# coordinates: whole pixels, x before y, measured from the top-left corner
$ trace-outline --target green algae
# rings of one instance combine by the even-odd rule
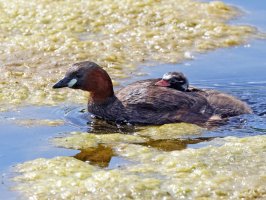
[[[191,136],[196,135],[198,135],[202,133],[204,129],[198,126],[193,124],[183,123],[178,123],[174,124],[167,124],[159,126],[153,126],[143,127],[141,131],[134,133],[140,136],[147,137],[155,140],[164,139],[173,139]]]
[[[65,122],[62,120],[57,120],[41,119],[19,119],[15,120],[15,123],[19,125],[28,127],[39,126],[60,126],[64,124]]]
[[[55,91],[50,88],[62,76],[70,65],[77,61],[88,60],[94,61],[105,68],[118,85],[118,79],[129,77],[139,64],[180,62],[184,60],[193,58],[193,52],[203,52],[224,47],[229,47],[245,43],[247,39],[256,34],[256,30],[250,26],[230,25],[225,23],[240,14],[238,10],[218,1],[213,1],[208,3],[189,0],[172,0],[150,1],[131,0],[113,1],[108,0],[100,1],[93,0],[89,1],[72,0],[62,1],[40,0],[21,1],[12,0],[0,2],[0,66],[0,104],[4,107],[29,104],[34,105],[52,105],[65,101],[82,103],[86,102],[87,96],[79,91],[60,90]]]
[[[119,133],[97,134],[77,132],[72,132],[69,134],[62,137],[55,138],[51,141],[57,146],[74,149],[85,149],[93,147],[97,147],[100,144],[110,145],[112,146],[116,145],[120,143],[146,143],[150,140],[168,140],[182,138],[186,138],[189,136],[200,135],[204,129],[192,124],[180,123],[176,124],[167,124],[159,126],[138,127],[139,130],[133,131],[132,135]]]
[[[54,137],[53,142],[55,145],[67,148],[78,149],[84,149],[98,146],[98,144],[103,144],[116,145],[120,143],[143,143],[147,141],[145,138],[133,135],[121,134],[117,133],[111,134],[96,134],[77,132],[72,132],[71,131],[70,136],[64,137],[55,138]]]
[[[266,136],[256,136],[252,137],[242,138],[229,137],[221,139],[216,139],[209,143],[209,146],[199,149],[187,149],[180,151],[165,152],[134,144],[118,144],[114,149],[116,154],[132,161],[137,161],[132,164],[121,168],[113,169],[102,169],[72,158],[59,157],[51,159],[39,159],[21,164],[16,166],[16,171],[21,174],[14,179],[19,183],[15,189],[21,192],[26,198],[45,199],[159,199],[253,199],[255,198],[262,199],[266,198],[266,178],[265,174],[266,170],[265,162],[266,156]]]

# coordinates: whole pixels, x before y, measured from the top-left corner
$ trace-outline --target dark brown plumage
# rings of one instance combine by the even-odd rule
[[[125,122],[135,124],[161,124],[179,122],[185,122],[203,125],[213,120],[216,115],[223,117],[222,115],[232,116],[251,112],[248,106],[244,103],[228,95],[214,91],[207,92],[202,90],[181,91],[167,87],[160,87],[155,84],[161,79],[152,79],[135,82],[118,91],[114,94],[111,80],[108,74],[101,68],[93,62],[86,61],[74,64],[70,70],[66,74],[65,78],[54,85],[53,88],[69,87],[75,89],[81,89],[90,92],[90,98],[88,104],[88,111],[100,118],[121,123]],[[227,101],[237,102],[233,105],[224,105],[224,99]]]
[[[239,115],[244,114],[252,113],[252,111],[249,106],[245,103],[230,95],[219,91],[207,89],[200,89],[189,85],[187,78],[185,77],[183,73],[177,72],[169,72],[165,74],[164,73],[162,80],[166,82],[168,82],[162,84],[161,86],[160,81],[155,84],[158,86],[167,87],[182,91],[184,91],[187,93],[195,93],[201,95],[206,98],[207,101],[212,108],[213,110],[213,115],[216,115],[222,118],[225,118]]]

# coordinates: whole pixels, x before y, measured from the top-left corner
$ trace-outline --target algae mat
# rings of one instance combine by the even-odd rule
[[[1,110],[5,110],[5,108],[20,105],[53,105],[63,101],[85,102],[87,97],[79,91],[69,91],[63,90],[55,91],[50,88],[64,73],[70,65],[77,61],[90,60],[95,62],[104,67],[115,81],[127,77],[135,70],[137,65],[142,64],[180,62],[186,59],[191,59],[194,52],[203,52],[223,47],[229,47],[245,43],[250,36],[256,35],[256,31],[253,27],[227,24],[227,22],[240,14],[238,10],[221,2],[213,1],[208,3],[188,0],[165,0],[155,1],[149,0],[141,1],[137,0],[95,1],[69,0],[63,1],[41,0],[18,0],[0,1],[0,100]]]
[[[135,162],[133,164],[123,167],[109,170],[99,168],[73,158],[65,157],[58,157],[51,159],[39,159],[31,161],[18,165],[16,169],[21,175],[15,178],[19,183],[16,189],[22,192],[27,198],[38,199],[243,199],[262,199],[266,198],[266,167],[265,163],[266,155],[266,136],[253,136],[255,137],[239,138],[229,137],[222,139],[216,139],[209,143],[209,146],[199,149],[186,149],[181,151],[163,152],[150,148],[132,144],[124,143],[118,144],[114,149],[118,155]]]

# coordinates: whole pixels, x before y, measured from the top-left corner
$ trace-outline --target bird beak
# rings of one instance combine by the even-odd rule
[[[162,80],[159,81],[155,83],[156,86],[165,87],[167,87],[171,85],[166,81],[162,79]]]
[[[75,84],[73,80],[77,80],[76,79],[72,79],[72,80],[68,77],[64,77],[64,78],[56,83],[53,87],[54,89],[58,88],[69,87],[72,85],[73,86]]]

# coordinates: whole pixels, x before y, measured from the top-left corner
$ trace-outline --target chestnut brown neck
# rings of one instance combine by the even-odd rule
[[[90,82],[90,83],[88,86],[88,90],[90,93],[90,101],[96,104],[100,104],[104,103],[114,96],[113,85],[111,79],[107,73],[104,70],[100,69],[98,70],[93,70],[95,71],[91,73],[89,78]]]

